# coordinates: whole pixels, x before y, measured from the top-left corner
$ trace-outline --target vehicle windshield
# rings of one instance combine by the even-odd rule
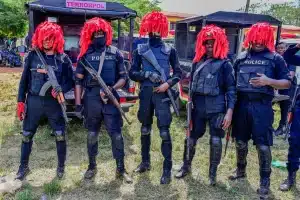
[[[65,43],[64,50],[66,51],[70,51],[72,47],[73,48],[77,48],[75,49],[79,48],[79,38],[80,40],[79,36],[67,36],[63,37],[65,38]]]

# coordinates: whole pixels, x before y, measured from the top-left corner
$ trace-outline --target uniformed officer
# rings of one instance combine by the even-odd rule
[[[237,165],[237,169],[233,175],[229,177],[231,181],[246,177],[246,171],[248,147],[248,141],[252,139],[257,149],[259,159],[260,173],[260,187],[257,191],[261,198],[268,196],[270,184],[271,166],[272,159],[270,146],[273,145],[272,125],[273,121],[272,99],[274,95],[274,88],[279,89],[286,89],[290,87],[290,83],[288,73],[289,73],[284,60],[280,55],[274,52],[274,39],[272,27],[267,23],[257,23],[251,27],[244,42],[244,47],[249,50],[241,53],[238,57],[234,65],[235,72],[237,77],[237,102],[235,108],[233,119],[233,136],[236,140]]]
[[[151,139],[150,137],[154,111],[157,118],[157,123],[162,141],[161,150],[164,157],[163,172],[161,179],[161,184],[169,184],[171,180],[172,158],[172,145],[170,132],[169,130],[172,119],[170,108],[170,101],[166,101],[168,98],[166,91],[173,86],[180,80],[181,72],[179,65],[178,57],[175,49],[169,46],[162,41],[162,37],[167,37],[168,33],[168,21],[165,15],[159,12],[152,12],[143,17],[140,28],[140,35],[143,36],[149,34],[149,43],[139,45],[137,50],[133,53],[133,63],[129,73],[130,78],[135,81],[140,82],[140,95],[139,93],[140,102],[138,114],[138,118],[142,125],[141,128],[141,149],[142,161],[135,171],[136,172],[142,173],[150,169],[150,147]],[[151,50],[160,66],[163,70],[168,81],[163,83],[161,75],[147,59],[144,55],[148,50]],[[173,70],[173,74],[171,77],[171,71],[170,64]]]
[[[225,135],[224,130],[228,129],[231,124],[232,117],[235,101],[236,101],[235,82],[232,64],[226,59],[229,49],[229,45],[224,30],[214,25],[208,25],[203,28],[198,35],[196,46],[196,54],[193,65],[191,77],[191,95],[193,104],[192,117],[192,122],[193,126],[190,138],[186,138],[185,143],[185,149],[183,157],[183,164],[175,178],[184,178],[191,170],[191,163],[195,153],[195,147],[198,139],[202,137],[206,131],[206,123],[209,122],[210,132],[210,159],[209,176],[210,184],[214,186],[216,183],[216,175],[218,166],[220,163],[222,152],[222,139]],[[189,158],[187,158],[187,151],[189,151]]]
[[[277,92],[282,95],[287,95],[291,98],[290,99],[281,101],[279,102],[281,113],[281,119],[279,123],[279,125],[276,131],[275,130],[275,135],[278,136],[284,134],[287,129],[288,123],[287,125],[289,107],[290,107],[293,96],[295,89],[293,82],[294,83],[296,82],[295,77],[296,66],[289,64],[287,64],[289,72],[290,72],[290,77],[293,81],[291,86],[290,89],[280,90]],[[276,52],[282,56],[284,56],[283,55],[287,48],[287,46],[284,42],[280,42],[276,47]]]
[[[89,160],[89,166],[84,176],[87,180],[93,178],[97,172],[96,159],[98,152],[98,140],[101,123],[103,120],[111,139],[113,156],[116,161],[117,166],[116,175],[117,178],[123,178],[127,183],[131,183],[132,179],[126,172],[124,164],[124,143],[121,129],[123,125],[123,123],[121,115],[117,108],[109,101],[106,104],[106,98],[102,88],[85,69],[83,65],[79,61],[76,71],[75,83],[76,85],[76,97],[77,112],[81,109],[81,102],[82,88],[85,88],[83,108],[84,106],[85,123],[88,130],[87,141],[87,145]],[[117,98],[119,98],[116,91],[124,86],[128,78],[125,70],[124,59],[120,51],[116,47],[112,46],[111,47],[113,34],[111,25],[103,19],[95,17],[87,21],[82,29],[80,43],[81,48],[79,56],[80,61],[84,63],[88,67],[93,67],[98,73]]]
[[[66,54],[63,53],[64,43],[63,33],[61,27],[56,24],[48,22],[44,22],[37,27],[32,40],[32,46],[38,48],[42,53],[47,64],[53,67],[55,72],[56,77],[61,87],[56,88],[52,88],[52,91],[47,91],[45,96],[39,96],[42,89],[48,80],[48,76],[42,67],[42,63],[35,51],[30,52],[25,60],[24,71],[23,71],[19,87],[18,98],[18,104],[17,113],[20,120],[24,120],[23,125],[23,138],[21,150],[21,163],[17,175],[17,179],[23,180],[30,170],[28,166],[29,158],[32,148],[33,138],[39,125],[39,121],[43,116],[47,117],[56,137],[56,143],[58,159],[57,176],[63,178],[66,156],[65,123],[61,108],[56,98],[59,92],[68,92],[73,86],[73,77],[72,64]]]
[[[288,175],[287,179],[283,181],[283,182],[280,186],[280,190],[283,191],[287,191],[289,190],[296,185],[296,176],[298,169],[299,171],[300,159],[300,99],[299,90],[298,90],[296,98],[296,103],[294,108],[292,108],[292,122],[289,137],[288,164],[287,162]],[[299,55],[295,55],[300,49],[300,44],[290,48],[285,52],[284,57],[287,63],[291,65],[300,66],[300,57]]]

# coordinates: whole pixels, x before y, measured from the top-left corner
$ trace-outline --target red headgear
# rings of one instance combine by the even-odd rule
[[[153,12],[146,14],[142,19],[139,32],[140,36],[144,36],[148,34],[149,33],[157,32],[160,33],[161,37],[166,37],[168,36],[169,28],[169,23],[167,17],[162,13],[157,11],[153,11]]]
[[[36,29],[32,39],[32,47],[37,47],[42,50],[43,48],[43,41],[46,39],[54,39],[54,41],[52,49],[53,50],[59,53],[63,53],[64,51],[64,39],[63,32],[60,26],[55,23],[51,23],[51,22],[46,21],[42,23],[38,25],[38,26]]]
[[[201,31],[199,33],[197,37],[197,41],[195,50],[196,54],[194,59],[193,62],[199,62],[203,56],[206,52],[206,48],[205,47],[204,42],[211,39],[215,40],[213,50],[213,57],[216,58],[222,59],[226,58],[229,50],[229,44],[224,30],[214,25],[208,25],[204,27],[203,27]]]
[[[106,34],[106,45],[108,46],[112,44],[112,41],[113,33],[111,25],[105,20],[101,18],[97,17],[95,17],[85,22],[84,26],[81,32],[80,44],[81,48],[79,56],[79,58],[83,56],[86,52],[87,51],[89,46],[92,42],[92,37],[95,32],[102,31]]]
[[[269,23],[257,23],[253,25],[252,26],[246,36],[246,38],[244,42],[244,46],[245,48],[249,48],[250,45],[256,43],[264,45],[271,51],[275,51],[274,42],[274,34],[273,29]]]

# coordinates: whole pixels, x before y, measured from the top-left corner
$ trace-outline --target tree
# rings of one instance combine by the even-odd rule
[[[282,24],[286,24],[300,26],[300,0],[292,0],[289,2],[277,4],[273,4],[268,0],[261,0],[260,2],[256,3],[250,5],[249,11],[250,13],[265,14],[270,15],[278,19],[284,23]],[[244,7],[238,10],[238,11],[242,11],[245,9]]]
[[[278,19],[283,22],[283,24],[295,25],[300,26],[300,8],[296,6],[296,1],[294,2],[288,2],[280,4],[272,4],[269,9],[262,13],[270,15]]]
[[[25,0],[13,0],[15,1],[9,0],[4,0],[0,1],[0,25],[1,23],[0,36],[3,37],[8,38],[12,38],[23,37],[26,33],[26,32],[28,25],[27,18],[24,6]]]
[[[160,11],[161,10],[159,6],[160,1],[158,0],[111,0],[120,3],[121,3],[127,7],[136,11],[138,16],[135,20],[135,26],[134,24],[135,30],[136,31],[140,30],[139,29],[139,26],[141,19],[145,14],[154,10]],[[126,31],[124,32],[129,32],[129,22],[122,22],[121,25],[122,30]],[[117,23],[113,23],[114,31],[116,34],[117,27]]]

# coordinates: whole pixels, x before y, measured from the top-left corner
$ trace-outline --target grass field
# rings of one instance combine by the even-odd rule
[[[51,131],[47,125],[40,127],[34,139],[33,151],[30,161],[30,165],[32,172],[24,183],[22,188],[14,194],[7,194],[0,196],[0,200],[9,199],[25,200],[40,199],[43,195],[47,195],[48,199],[60,199],[64,200],[103,199],[107,200],[118,199],[158,199],[163,200],[172,199],[203,199],[207,200],[218,199],[234,199],[238,200],[247,199],[258,199],[256,192],[259,183],[258,160],[255,148],[251,144],[248,158],[247,179],[235,182],[229,182],[227,176],[235,169],[235,154],[234,145],[230,143],[228,155],[222,161],[218,173],[218,187],[209,187],[208,180],[209,140],[207,135],[199,141],[193,164],[193,170],[192,175],[183,180],[173,180],[170,185],[164,186],[159,185],[162,168],[162,156],[160,152],[160,139],[157,127],[153,129],[151,152],[152,168],[150,172],[140,175],[133,175],[134,183],[129,185],[115,179],[115,162],[112,157],[110,141],[104,130],[100,137],[98,163],[98,173],[94,181],[88,182],[83,180],[83,175],[88,164],[86,153],[86,131],[82,126],[81,122],[75,121],[68,126],[68,151],[66,173],[65,178],[61,181],[55,180],[56,158],[56,151],[54,138],[49,135]],[[1,73],[0,79],[0,176],[13,174],[17,171],[19,163],[21,136],[21,124],[15,117],[16,97],[19,74],[7,74]],[[126,163],[127,171],[131,173],[140,162],[140,125],[137,120],[136,115],[137,107],[135,106],[128,115],[133,124],[129,127],[126,123],[123,129],[126,149]],[[185,117],[179,118],[174,117],[171,129],[173,145],[174,171],[179,168],[182,160]],[[287,193],[278,192],[279,183],[288,175],[286,171],[277,168],[273,168],[271,187],[273,199],[291,200],[300,198],[299,188]],[[281,139],[276,139],[273,149],[273,159],[285,161],[288,145]],[[276,121],[278,121],[278,112],[276,112]]]

